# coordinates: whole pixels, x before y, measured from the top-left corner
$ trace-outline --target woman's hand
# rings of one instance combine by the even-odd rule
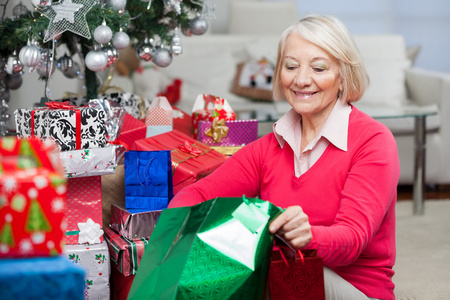
[[[305,214],[300,206],[290,206],[281,214],[274,220],[271,223],[269,229],[272,234],[276,233],[285,240],[290,243],[293,247],[297,248],[301,248],[305,246],[312,240],[312,236],[311,227],[308,220],[308,216]]]

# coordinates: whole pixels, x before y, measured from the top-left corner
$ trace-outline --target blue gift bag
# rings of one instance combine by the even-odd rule
[[[125,159],[124,163],[125,171],[125,204],[126,208],[135,208],[153,210],[159,210],[167,208],[169,202],[173,197],[173,185],[172,176],[171,155],[169,150],[163,150],[159,151],[129,151],[125,153]]]

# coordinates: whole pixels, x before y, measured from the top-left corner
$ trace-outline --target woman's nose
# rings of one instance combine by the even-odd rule
[[[300,87],[312,85],[312,80],[311,75],[307,70],[300,68],[299,69],[295,77],[295,84]]]

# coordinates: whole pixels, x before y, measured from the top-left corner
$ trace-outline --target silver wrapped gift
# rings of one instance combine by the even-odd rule
[[[117,232],[124,237],[129,239],[142,238],[148,238],[152,233],[156,225],[158,219],[162,211],[160,210],[154,210],[152,211],[140,209],[125,209],[125,202],[121,203],[115,203],[111,205],[111,219],[110,224],[111,228]]]

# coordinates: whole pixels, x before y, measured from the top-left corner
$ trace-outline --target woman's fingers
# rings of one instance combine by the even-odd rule
[[[271,223],[269,228],[270,232],[274,234],[278,231],[284,226],[290,222],[295,221],[295,218],[300,214],[304,212],[300,206],[292,206],[290,207],[289,207],[281,214],[274,220]],[[290,225],[293,226],[295,225]]]
[[[311,227],[308,221],[308,216],[305,214],[300,206],[293,206],[287,208],[283,213],[271,222],[269,229],[272,234],[276,233],[282,237],[293,246],[297,248],[303,247],[311,241],[312,237],[311,231]]]

